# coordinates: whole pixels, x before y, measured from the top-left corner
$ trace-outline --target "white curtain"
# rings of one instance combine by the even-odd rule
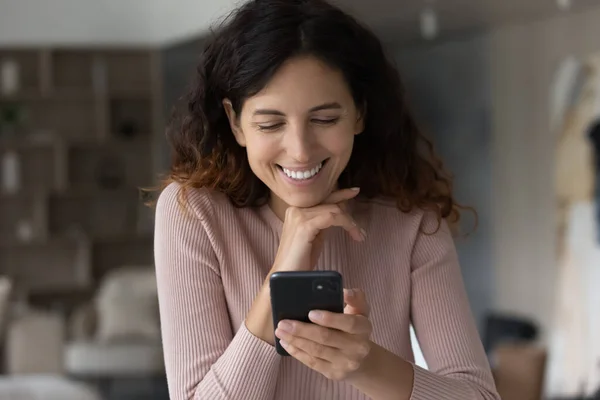
[[[588,58],[579,68],[573,69],[572,59],[569,66],[563,68],[553,92],[553,125],[560,130],[557,151],[556,176],[558,233],[557,254],[559,262],[559,272],[554,323],[550,336],[546,393],[548,397],[591,395],[600,389],[600,250],[594,196],[595,175],[593,148],[588,138],[589,128],[600,116],[600,56]],[[574,92],[573,88],[568,89],[564,82],[581,83],[580,89],[572,100],[564,101]],[[571,79],[575,70],[581,79]]]

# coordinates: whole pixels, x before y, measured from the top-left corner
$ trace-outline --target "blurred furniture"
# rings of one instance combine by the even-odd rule
[[[33,374],[55,374],[59,375],[63,373],[63,349],[65,338],[65,327],[63,318],[58,314],[34,310],[21,310],[18,314],[12,317],[8,326],[5,344],[5,372],[10,375]]]
[[[43,295],[48,302],[53,302],[52,296],[61,301],[70,293],[94,288],[99,278],[112,269],[124,264],[150,263],[152,259],[152,212],[142,205],[138,188],[151,186],[155,184],[158,144],[162,137],[162,76],[159,49],[137,48],[4,48],[0,48],[0,65],[10,64],[15,76],[19,81],[0,91],[0,160],[5,160],[8,154],[15,173],[9,186],[0,186],[0,274],[13,278],[20,288],[32,296]]]
[[[28,375],[24,376],[0,377],[0,399],[11,400],[103,400],[99,394],[91,388],[83,384],[69,381],[59,376],[43,375]]]
[[[12,283],[10,279],[4,276],[0,276],[0,344],[3,340],[8,318],[9,306],[9,301],[12,290]]]
[[[519,341],[533,341],[537,339],[538,335],[538,327],[534,322],[528,319],[510,315],[504,315],[495,313],[491,313],[486,316],[484,324],[484,345],[487,355],[491,354],[498,345],[508,341],[510,342]]]
[[[485,318],[483,341],[485,349],[489,357],[497,388],[503,400],[541,400],[542,396],[546,359],[546,351],[535,345],[539,332],[538,326],[534,321],[517,316],[492,313]]]
[[[544,379],[546,364],[546,350],[529,343],[510,343],[506,342],[497,346],[493,352],[494,366],[493,371],[496,384],[499,394],[503,400],[541,400],[544,386]]]
[[[59,314],[30,309],[25,307],[6,307],[6,337],[4,343],[4,358],[5,375],[0,376],[0,399],[21,400],[103,400],[98,392],[87,385],[69,380],[63,376],[63,350],[65,335],[64,320]]]
[[[115,382],[128,379],[144,379],[148,381],[157,380],[160,384],[164,379],[164,363],[161,343],[156,284],[153,266],[125,267],[113,271],[104,278],[92,304],[84,306],[74,314],[71,323],[71,331],[76,339],[66,344],[65,355],[65,371],[71,376],[100,384],[105,393],[114,391]]]

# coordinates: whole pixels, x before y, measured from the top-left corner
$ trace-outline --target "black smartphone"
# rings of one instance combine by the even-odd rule
[[[270,291],[273,320],[275,330],[280,320],[296,320],[310,323],[308,315],[311,310],[320,310],[343,313],[344,306],[343,283],[341,274],[334,271],[295,271],[293,272],[274,272],[270,278]],[[283,356],[290,356],[280,344],[279,339],[275,337],[276,352]]]

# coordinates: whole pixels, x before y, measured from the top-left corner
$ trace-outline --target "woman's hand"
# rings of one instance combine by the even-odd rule
[[[364,241],[367,233],[358,226],[351,216],[345,211],[343,203],[353,198],[359,193],[359,189],[344,189],[332,193],[322,204],[309,208],[287,207],[280,244],[271,272],[280,271],[295,271],[310,270],[315,267],[322,249],[325,230],[334,226],[343,227],[355,241]]]
[[[343,314],[320,311],[314,311],[308,316],[314,324],[286,320],[280,322],[275,333],[280,340],[281,344],[289,354],[312,369],[319,372],[329,379],[334,380],[344,380],[351,377],[360,370],[371,351],[371,343],[370,338],[372,327],[368,317],[368,306],[364,293],[359,290],[344,290],[346,306]]]
[[[253,335],[273,345],[275,343],[270,300],[269,279],[270,274],[277,271],[293,271],[310,270],[314,268],[318,260],[323,246],[325,230],[333,226],[339,226],[345,229],[356,241],[363,241],[366,235],[365,231],[358,227],[351,216],[345,211],[344,202],[355,197],[359,193],[359,189],[345,189],[334,192],[320,205],[309,208],[301,208],[289,207],[286,212],[280,243],[276,257],[272,267],[246,318],[246,327]]]

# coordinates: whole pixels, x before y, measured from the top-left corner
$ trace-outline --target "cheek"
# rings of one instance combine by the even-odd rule
[[[354,140],[354,135],[351,130],[346,127],[341,128],[338,130],[332,131],[330,135],[325,135],[322,143],[323,147],[327,148],[329,152],[338,156],[344,156],[348,154],[352,151]]]
[[[263,136],[257,136],[251,134],[247,136],[248,141],[246,146],[249,162],[252,167],[259,167],[264,164],[273,162],[277,153],[277,144],[270,138]]]

